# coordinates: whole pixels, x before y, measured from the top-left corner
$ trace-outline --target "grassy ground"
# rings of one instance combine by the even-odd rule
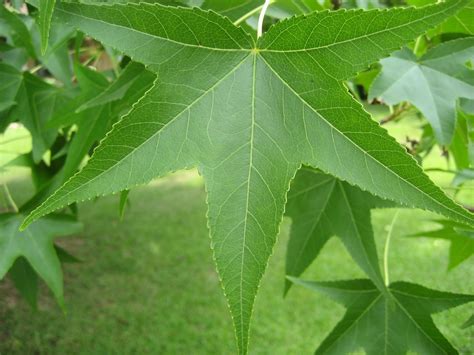
[[[229,313],[214,270],[205,219],[206,205],[202,180],[192,171],[175,174],[132,191],[130,195],[131,203],[122,222],[118,217],[118,196],[111,196],[81,205],[79,214],[86,227],[81,235],[62,239],[61,243],[84,262],[64,266],[67,313],[61,313],[45,286],[41,291],[40,310],[34,314],[20,298],[8,280],[0,283],[0,354],[127,354],[131,353],[196,354],[231,354],[235,352],[234,337]],[[311,354],[344,313],[344,309],[323,296],[298,287],[292,289],[286,299],[282,298],[285,252],[290,222],[285,218],[275,251],[261,285],[253,317],[250,349],[252,354]],[[433,228],[432,214],[416,210],[402,210],[395,226],[389,258],[391,279],[417,282],[426,286],[454,292],[474,293],[474,259],[447,273],[448,244],[442,241],[403,238],[408,234]],[[332,238],[317,261],[303,274],[306,279],[327,280],[365,276],[352,261],[339,241]],[[472,353],[474,333],[458,328],[474,311],[473,306],[464,306],[435,316],[435,321],[445,336],[466,354]],[[25,199],[33,189],[24,170],[16,170],[3,176],[16,200]],[[396,210],[375,210],[373,220],[378,247],[382,251],[387,229]],[[1,146],[0,160],[9,160],[7,150],[18,151],[29,146],[23,139]],[[390,130],[402,140],[407,129],[401,125],[393,125]],[[438,174],[434,176],[441,185],[449,185],[449,176]],[[23,132],[18,130],[3,139],[22,137]],[[439,165],[439,157],[435,154],[427,164]],[[474,200],[472,193],[467,192],[463,199]]]

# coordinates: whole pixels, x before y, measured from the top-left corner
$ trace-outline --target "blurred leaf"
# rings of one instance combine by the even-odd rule
[[[35,310],[37,309],[38,283],[38,279],[37,275],[26,259],[23,257],[18,257],[14,262],[11,268],[10,267],[9,275],[13,282],[15,286],[19,291],[23,298],[28,302],[31,307]]]
[[[448,270],[450,270],[457,266],[474,254],[474,229],[455,222],[444,220],[436,220],[435,222],[441,225],[443,227],[436,230],[418,233],[407,236],[410,237],[422,237],[440,239],[444,239],[450,241],[449,261]]]
[[[31,58],[36,58],[35,52],[33,46],[31,37],[27,27],[18,14],[9,11],[3,4],[0,8],[0,29],[8,29],[7,35],[10,36],[13,43],[11,43],[17,47],[21,47],[25,48]]]
[[[457,187],[468,181],[470,181],[474,180],[474,169],[468,168],[469,169],[464,169],[457,172],[452,182],[452,186]]]
[[[312,263],[331,236],[338,236],[354,259],[380,289],[385,288],[379,265],[370,216],[370,209],[375,208],[396,206],[392,202],[383,200],[333,177],[308,168],[303,168],[297,174],[291,186],[286,209],[286,213],[292,220],[290,236],[287,249],[286,264],[286,274],[292,276],[299,276]],[[285,293],[289,290],[291,283],[288,279],[285,285]]]
[[[394,53],[391,57],[382,60],[382,71],[375,80],[370,90],[370,99],[377,97],[392,105],[404,101],[409,101],[419,109],[432,125],[439,144],[446,145],[450,143],[454,134],[456,118],[456,102],[459,97],[474,98],[474,71],[465,65],[466,61],[471,59],[474,55],[474,38],[464,38],[444,43],[432,49],[419,59],[407,48]]]
[[[94,108],[86,110],[80,113],[74,111],[87,100],[98,95],[107,87],[108,83],[104,76],[100,73],[87,67],[78,64],[74,67],[80,90],[80,94],[76,96],[73,100],[69,102],[56,113],[56,122],[67,124],[73,123],[77,125],[77,130],[68,145],[68,150],[64,164],[53,178],[43,185],[41,189],[28,201],[19,209],[25,213],[36,207],[40,204],[70,177],[75,173],[79,166],[94,144],[104,137],[109,125],[111,118],[110,105],[107,104],[98,108]]]
[[[143,78],[143,74],[146,70],[142,64],[131,62],[126,67],[121,73],[119,77],[103,91],[98,95],[81,105],[75,112],[80,112],[84,110],[102,105],[124,98],[125,95],[130,87],[137,81],[141,83]]]
[[[38,53],[42,53],[38,57],[41,62],[53,76],[67,86],[71,86],[72,82],[71,79],[73,75],[72,66],[72,62],[68,47],[68,40],[72,38],[75,32],[75,30],[69,26],[65,25],[61,22],[53,21],[53,26],[50,30],[49,45],[47,50],[43,53],[39,48],[41,43],[39,30],[36,24],[32,24],[31,29],[33,41]]]
[[[380,72],[381,68],[380,67],[376,67],[371,69],[358,73],[354,81],[357,85],[361,85],[364,89],[367,94],[369,90],[369,89],[373,82]]]
[[[7,127],[14,119],[10,114],[10,109],[17,104],[16,98],[17,94],[22,82],[23,78],[22,74],[18,70],[11,66],[0,62],[0,133],[4,131]]]
[[[465,329],[470,327],[474,325],[474,314],[460,327],[464,329]]]
[[[61,263],[79,263],[82,261],[76,257],[63,248],[55,244],[54,246],[59,259]]]
[[[458,112],[455,132],[454,133],[453,139],[449,147],[450,152],[451,152],[458,170],[467,168],[471,165],[469,153],[469,147],[470,143],[468,133],[468,128],[464,112]]]
[[[474,113],[474,100],[471,100],[462,98],[460,101],[460,106],[461,110],[468,114],[473,115]]]
[[[474,301],[474,296],[444,292],[426,288],[420,285],[406,282],[394,282],[383,293],[369,280],[353,280],[329,282],[313,282],[290,278],[293,283],[324,294],[347,308],[344,318],[339,322],[316,350],[315,354],[331,354],[338,355],[359,352],[362,347],[368,355],[389,354],[405,354],[410,351],[420,354],[458,354],[457,350],[453,347],[437,328],[432,318],[433,314]]]
[[[54,247],[53,240],[56,237],[69,235],[77,233],[81,231],[82,225],[66,215],[52,215],[32,225],[21,233],[18,229],[24,216],[17,214],[11,214],[9,213],[0,215],[0,280],[4,277],[7,272],[12,266],[17,258],[24,257],[30,264],[33,269],[41,276],[52,291],[59,304],[64,307],[63,293],[62,274],[59,260]],[[27,299],[33,301],[33,296],[29,295]],[[20,284],[20,279],[16,281]]]
[[[39,9],[38,21],[40,29],[41,39],[41,52],[44,56],[48,47],[48,42],[50,33],[51,21],[56,1],[57,0],[39,0],[39,6],[38,11]]]
[[[120,219],[123,219],[124,214],[126,205],[127,205],[128,199],[129,194],[130,190],[125,190],[120,193],[119,209],[119,213]]]
[[[56,109],[65,103],[67,99],[59,89],[53,86],[48,84],[32,74],[25,72],[23,75],[23,80],[16,99],[18,105],[12,109],[11,115],[16,119],[23,123],[25,127],[29,130],[32,136],[33,152],[33,158],[35,162],[39,162],[42,158],[44,154],[50,147],[54,141],[57,135],[57,129],[46,129],[46,124]]]
[[[474,35],[474,1],[472,1],[462,9],[456,14],[452,16],[434,30],[430,31],[435,34],[442,33],[463,33],[467,34]],[[423,6],[435,3],[438,1],[436,0],[405,0],[410,5],[419,6]]]
[[[202,9],[215,11],[229,18],[233,21],[239,21],[242,17],[246,17],[252,14],[258,15],[264,2],[263,0],[229,0],[225,1],[219,0],[205,0],[201,6]],[[313,11],[325,9],[317,0],[272,0],[271,4],[267,12],[267,16],[274,16],[278,18],[286,17],[298,14],[305,14]],[[279,15],[275,14],[279,11]]]

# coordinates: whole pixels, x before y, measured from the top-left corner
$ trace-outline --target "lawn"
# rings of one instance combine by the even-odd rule
[[[64,265],[66,312],[62,313],[46,288],[42,286],[39,311],[33,313],[8,281],[0,281],[0,354],[127,354],[131,353],[190,354],[233,354],[236,350],[230,315],[215,271],[205,219],[206,210],[204,186],[201,178],[193,170],[176,173],[130,192],[130,202],[122,222],[118,215],[118,196],[110,196],[80,205],[80,216],[86,227],[80,235],[60,239],[61,245],[81,259],[81,263]],[[285,218],[267,271],[261,284],[253,316],[250,350],[251,354],[311,354],[344,313],[344,309],[323,296],[295,286],[286,298],[282,298],[285,252],[291,221]],[[406,280],[447,291],[473,293],[474,258],[447,273],[448,243],[434,240],[404,238],[408,234],[433,228],[433,214],[417,210],[401,210],[394,228],[389,258],[391,280]],[[333,237],[316,261],[302,276],[307,279],[324,280],[364,277],[362,272],[349,257],[342,244]],[[435,322],[450,341],[465,354],[473,353],[473,330],[463,330],[459,327],[474,311],[472,305],[466,305],[435,316]],[[33,191],[26,169],[14,169],[4,174],[2,180],[7,183],[15,200],[21,202]],[[1,151],[0,165],[12,158],[9,152],[27,149],[29,144],[24,131],[18,128],[4,136]],[[389,226],[397,210],[374,210],[373,221],[377,244],[381,255]],[[397,124],[388,125],[394,135],[402,141],[408,128],[413,135],[420,133],[412,128],[417,124],[413,117]],[[449,185],[450,175],[437,173],[433,177],[442,186]],[[426,163],[427,167],[440,165],[439,154],[435,151]],[[474,201],[473,190],[468,190],[460,198],[465,202]],[[3,196],[0,207],[7,203]]]

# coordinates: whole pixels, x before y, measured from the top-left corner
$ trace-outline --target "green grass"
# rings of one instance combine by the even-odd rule
[[[236,350],[230,315],[214,268],[205,218],[206,209],[203,183],[193,170],[175,174],[133,190],[130,195],[130,204],[122,222],[118,216],[118,196],[111,196],[80,205],[80,216],[86,227],[81,235],[60,239],[62,245],[84,262],[77,264],[69,264],[64,267],[67,314],[62,313],[45,287],[41,289],[40,310],[34,314],[8,281],[0,282],[0,354],[144,354],[149,353],[172,354],[233,354]],[[311,354],[344,313],[344,309],[323,296],[295,286],[286,298],[282,299],[285,251],[291,221],[285,218],[277,244],[259,291],[253,316],[250,350],[252,354]],[[433,228],[433,214],[415,210],[402,210],[394,229],[389,259],[390,279],[418,282],[426,286],[454,292],[474,293],[474,262],[472,258],[451,272],[447,272],[448,244],[443,241],[403,238],[408,234]],[[317,260],[303,276],[307,279],[326,280],[360,277],[364,276],[337,239],[332,239]],[[468,355],[473,351],[473,331],[459,329],[461,324],[474,312],[473,306],[466,305],[435,316],[435,322],[452,343]],[[17,169],[3,175],[2,180],[8,184],[16,201],[25,200],[33,190],[25,169]],[[381,256],[387,231],[395,212],[391,209],[374,211],[373,220],[377,243]],[[394,135],[402,139],[406,130],[401,124],[390,127]],[[450,176],[438,173],[435,178],[442,185],[448,185]],[[15,142],[14,151],[27,149],[28,143]],[[429,164],[440,165],[439,157],[434,153]],[[473,200],[469,191],[464,197],[465,201]],[[21,136],[21,131],[15,131],[12,136]],[[10,159],[2,153],[3,163]],[[407,122],[412,128],[414,122]]]

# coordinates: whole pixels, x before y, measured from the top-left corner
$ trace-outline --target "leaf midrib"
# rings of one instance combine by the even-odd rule
[[[244,334],[244,323],[242,315],[244,314],[243,309],[243,282],[244,268],[245,254],[247,231],[247,225],[249,214],[250,186],[250,184],[253,166],[253,150],[254,140],[255,118],[255,101],[256,97],[255,93],[256,87],[256,55],[254,55],[252,67],[252,101],[251,130],[249,150],[249,164],[247,180],[246,205],[245,210],[245,215],[243,231],[243,235],[241,257],[240,280],[240,318],[241,334],[240,338],[241,342],[241,351],[246,348],[246,346],[243,334]]]
[[[440,345],[435,342],[435,340],[430,337],[416,321],[411,315],[409,312],[402,304],[393,293],[393,289],[390,293],[393,295],[394,300],[400,308],[412,322],[419,331],[433,344],[438,348],[443,351],[443,353],[447,354],[445,350]]]

